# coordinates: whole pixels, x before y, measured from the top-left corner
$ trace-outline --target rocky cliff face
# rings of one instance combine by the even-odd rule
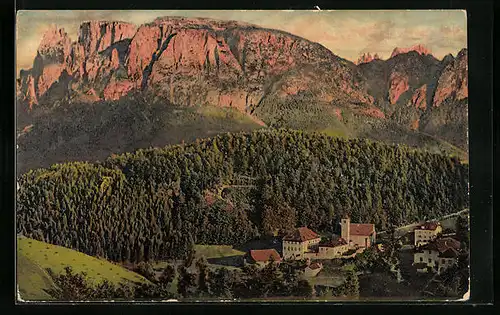
[[[457,100],[458,101],[468,98],[468,66],[467,49],[463,49],[458,54],[456,58],[448,63],[444,69],[438,81],[433,101],[433,106],[439,106],[448,99],[451,101]]]
[[[373,100],[360,80],[355,65],[336,56],[323,46],[284,32],[262,28],[238,22],[170,17],[157,19],[136,29],[135,25],[119,22],[93,21],[84,23],[80,26],[78,40],[72,44],[64,30],[53,29],[45,36],[40,45],[38,58],[56,60],[51,63],[36,61],[34,67],[19,79],[20,90],[19,97],[28,110],[40,103],[44,105],[56,101],[57,97],[49,97],[57,91],[59,99],[71,101],[115,100],[133,91],[147,92],[181,105],[207,104],[236,107],[243,111],[250,112],[272,91],[282,89],[277,95],[294,95],[299,91],[308,89],[308,78],[292,77],[290,85],[276,84],[284,74],[290,78],[292,72],[301,76],[301,68],[322,66],[329,68],[325,99],[370,104]],[[56,90],[55,85],[65,85]]]
[[[375,97],[377,106],[383,109],[388,116],[398,123],[414,130],[423,131],[443,138],[466,149],[466,138],[463,131],[467,125],[467,52],[465,48],[454,57],[450,54],[446,56],[440,61],[431,55],[429,50],[420,45],[405,49],[395,48],[392,57],[385,61],[375,60],[358,65],[368,85],[368,92]],[[461,137],[454,132],[448,132],[448,130],[460,130]],[[441,105],[446,108],[437,110]]]
[[[20,88],[20,100],[28,105],[30,111],[36,103],[45,105],[64,100],[76,100],[83,99],[90,94],[96,94],[90,90],[94,84],[100,86],[97,98],[101,99],[105,98],[103,91],[111,84],[111,89],[114,83],[110,78],[124,63],[128,43],[135,33],[135,26],[129,23],[100,21],[85,22],[80,26],[78,40],[72,43],[64,29],[52,28],[44,35],[38,49],[37,55],[33,64],[33,68],[20,74],[19,84]]]
[[[356,63],[358,65],[363,63],[367,63],[371,61],[380,59],[380,58],[376,52],[374,55],[372,55],[368,52],[369,53],[363,53],[358,59]]]
[[[423,45],[422,44],[418,44],[410,47],[404,48],[395,47],[390,57],[391,58],[392,58],[399,54],[407,53],[413,51],[421,55],[427,55],[431,54],[431,51]]]
[[[185,106],[212,105],[222,107],[231,107],[271,125],[280,120],[294,121],[288,127],[302,129],[304,125],[295,121],[303,120],[308,127],[327,129],[333,124],[343,130],[363,129],[365,134],[375,133],[368,126],[367,121],[384,126],[394,123],[405,128],[440,135],[452,124],[466,125],[467,81],[467,50],[461,51],[456,58],[449,54],[440,62],[422,45],[406,48],[395,48],[389,60],[380,60],[377,55],[365,54],[355,64],[339,57],[321,45],[285,32],[263,28],[239,22],[195,18],[165,17],[138,27],[130,23],[107,21],[88,21],[80,26],[77,40],[72,42],[64,30],[53,27],[43,36],[32,69],[21,71],[17,84],[18,112],[29,116],[38,109],[49,109],[60,103],[104,102],[111,102],[136,95],[149,96],[155,101]],[[448,138],[463,145],[460,137],[452,132]],[[463,105],[453,107],[458,102]]]

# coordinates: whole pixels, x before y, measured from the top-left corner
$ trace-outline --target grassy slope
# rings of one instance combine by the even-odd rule
[[[48,273],[39,266],[33,262],[23,253],[18,253],[17,260],[17,279],[19,296],[24,300],[52,300],[53,298],[47,292],[47,290],[54,289],[55,285]]]
[[[17,275],[22,299],[45,299],[48,295],[42,290],[48,288],[54,285],[45,270],[49,267],[54,273],[59,273],[63,272],[66,266],[71,266],[75,273],[86,272],[90,281],[97,283],[105,279],[116,284],[125,281],[148,282],[145,278],[133,272],[104,260],[89,256],[85,254],[66,248],[46,243],[23,237],[17,237],[17,250],[18,254],[17,265]]]
[[[195,257],[199,257],[203,256],[208,259],[213,258],[218,258],[244,255],[245,253],[241,251],[234,249],[229,245],[195,245]]]

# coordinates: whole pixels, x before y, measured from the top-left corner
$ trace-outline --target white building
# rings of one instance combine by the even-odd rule
[[[454,265],[458,262],[458,258],[460,247],[460,241],[447,237],[445,238],[439,238],[432,241],[425,245],[418,247],[415,251],[413,264],[417,269],[418,272],[427,272],[429,267],[438,273],[442,272],[446,269]]]
[[[414,231],[414,246],[421,246],[427,244],[432,241],[436,239],[442,232],[442,228],[440,222],[427,222],[417,227]]]
[[[315,232],[306,227],[301,227],[294,230],[294,231],[283,238],[283,259],[291,259],[298,260],[306,258],[305,253],[310,252],[316,250],[321,239],[319,235]]]

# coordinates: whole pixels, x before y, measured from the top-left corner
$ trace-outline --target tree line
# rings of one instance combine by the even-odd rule
[[[206,139],[199,139],[192,143],[143,150],[112,156],[100,163],[73,162],[54,165],[50,168],[33,170],[19,177],[20,188],[17,195],[17,232],[31,238],[66,247],[114,261],[129,261],[134,262],[171,259],[186,259],[192,252],[194,244],[218,244],[239,245],[262,235],[290,229],[296,226],[307,226],[320,232],[338,232],[338,221],[343,214],[349,214],[353,222],[373,222],[378,230],[421,220],[425,217],[437,217],[458,211],[468,206],[468,167],[456,158],[413,149],[403,146],[390,145],[358,139],[347,140],[329,137],[323,134],[279,129],[271,131],[255,131],[251,133],[230,133]],[[253,179],[249,188],[230,188],[241,177]],[[206,196],[223,186],[227,187],[222,195],[209,202]]]
[[[50,295],[59,300],[68,301],[121,299],[121,300],[140,299],[152,300],[201,298],[208,299],[252,299],[286,297],[309,298],[313,296],[313,289],[309,282],[301,277],[303,267],[293,262],[279,264],[271,263],[260,269],[250,264],[239,270],[230,270],[226,268],[210,268],[202,257],[190,266],[180,265],[177,269],[170,265],[166,267],[159,278],[149,276],[150,283],[122,282],[116,285],[106,280],[96,284],[89,281],[85,272],[79,273],[74,273],[71,267],[66,267],[63,274],[55,274],[49,269],[49,273],[52,277],[56,286],[48,291]],[[173,285],[173,280],[177,278],[177,284]]]

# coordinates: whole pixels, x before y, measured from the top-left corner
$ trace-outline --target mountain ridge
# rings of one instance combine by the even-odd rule
[[[358,64],[340,57],[322,45],[283,31],[264,28],[247,23],[202,18],[160,17],[151,22],[140,25],[114,21],[88,21],[81,24],[77,41],[72,41],[64,30],[54,27],[43,38],[31,69],[21,70],[17,85],[18,123],[22,136],[18,141],[46,133],[37,129],[37,120],[41,117],[78,111],[85,104],[93,104],[105,110],[106,104],[142,103],[138,99],[147,99],[147,103],[156,108],[162,103],[189,108],[212,106],[237,110],[263,126],[313,130],[381,140],[379,134],[389,134],[395,124],[401,127],[403,142],[420,143],[418,132],[429,134],[467,151],[467,50],[463,49],[455,58],[451,54],[438,61],[423,44],[408,48],[395,48],[392,57],[386,60],[371,57]],[[122,113],[131,107],[125,106],[116,113],[126,120],[117,124],[126,126],[130,115]],[[86,135],[62,141],[82,145]],[[34,132],[26,133],[21,129],[32,124]],[[385,142],[400,141],[393,136],[387,136]],[[162,127],[147,126],[147,130],[158,130]],[[143,112],[135,119],[152,114]],[[212,133],[228,129],[218,127]],[[70,123],[76,117],[63,120]],[[69,127],[61,125],[58,129],[63,130]],[[57,151],[60,141],[53,145]],[[88,125],[96,119],[89,118]]]

